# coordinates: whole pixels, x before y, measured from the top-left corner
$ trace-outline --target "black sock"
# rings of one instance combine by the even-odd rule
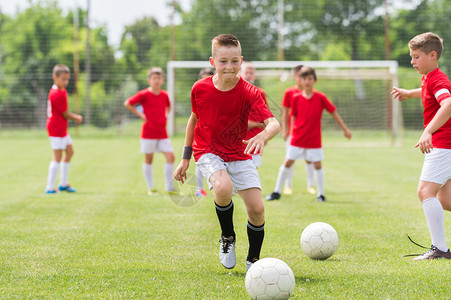
[[[247,260],[252,262],[256,259],[259,259],[261,249],[264,237],[264,224],[263,224],[259,226],[252,225],[248,220],[247,227],[247,231],[249,243],[249,250],[247,258]]]
[[[226,206],[220,206],[215,202],[216,211],[221,228],[222,232],[222,236],[227,237],[233,236],[235,240],[235,235],[233,223],[233,203],[232,201]]]

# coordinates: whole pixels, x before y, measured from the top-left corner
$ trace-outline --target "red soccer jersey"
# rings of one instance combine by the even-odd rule
[[[441,71],[438,68],[433,71],[424,76],[423,76],[421,85],[422,95],[422,101],[424,108],[423,112],[424,122],[424,128],[429,124],[436,114],[440,107],[440,102],[447,98],[451,97],[450,90],[451,92],[451,84],[446,74]],[[451,118],[445,124],[432,134],[432,143],[435,148],[451,149]]]
[[[302,91],[298,89],[297,86],[293,86],[288,88],[285,91],[284,97],[282,101],[282,107],[285,107],[291,109],[292,107],[292,100],[294,95]]]
[[[49,137],[64,137],[67,135],[68,121],[62,114],[68,110],[67,90],[65,89],[60,90],[56,85],[53,85],[49,92],[47,108],[47,129]]]
[[[325,109],[330,113],[334,112],[336,108],[324,94],[315,91],[310,99],[305,98],[302,93],[299,93],[294,96],[292,106],[292,114],[295,118],[293,126],[291,145],[303,148],[322,148],[321,139],[321,121],[323,109]]]
[[[248,120],[251,109],[255,110],[255,121],[261,122],[273,116],[257,88],[252,85],[241,78],[233,89],[228,91],[220,91],[214,85],[211,77],[198,81],[193,86],[191,94],[192,111],[196,116],[198,120],[195,129],[193,147],[194,157],[196,161],[204,154],[211,153],[221,157],[225,162],[236,161],[251,159],[251,156],[244,154],[246,145],[241,141],[245,139],[248,125]]]
[[[245,139],[247,140],[254,137],[255,136],[259,133],[263,131],[263,130],[264,129],[255,127],[256,128],[249,129],[246,134],[246,138]],[[249,121],[259,122],[256,120],[259,116],[259,114],[252,109],[251,108],[251,112],[249,114]],[[264,100],[266,105],[267,105],[267,101],[266,96],[264,90],[258,87],[256,87],[259,91],[260,92],[262,97]]]
[[[148,88],[138,92],[138,93],[128,99],[129,104],[133,105],[142,104],[144,115],[146,116],[147,122],[143,123],[142,129],[141,138],[146,139],[163,139],[168,138],[166,129],[167,117],[167,108],[170,107],[170,102],[168,94],[165,90],[160,90],[159,95],[156,95]]]

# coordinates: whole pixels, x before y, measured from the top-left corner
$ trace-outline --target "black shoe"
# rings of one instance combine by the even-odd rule
[[[326,200],[325,196],[323,195],[321,195],[317,197],[317,201],[320,202],[325,202]]]
[[[265,199],[265,200],[269,201],[276,200],[280,199],[281,195],[282,194],[274,192],[272,193],[271,194],[266,196]]]

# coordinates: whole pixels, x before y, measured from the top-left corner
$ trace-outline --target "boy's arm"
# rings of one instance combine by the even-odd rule
[[[248,140],[243,140],[243,143],[247,145],[244,154],[262,154],[264,146],[266,142],[274,137],[281,129],[279,123],[274,116],[265,120],[264,119],[265,129],[254,137]]]
[[[63,117],[69,120],[73,120],[78,124],[82,123],[82,116],[74,113],[68,112],[70,111],[66,111],[62,113]]]
[[[406,99],[413,98],[421,98],[421,88],[410,90],[402,89],[397,87],[393,87],[393,89],[391,93],[394,97],[396,99],[397,97],[399,101],[402,101]]]
[[[432,142],[432,134],[445,124],[451,117],[451,97],[449,97],[440,102],[440,106],[441,106],[437,112],[434,117],[424,130],[422,135],[417,143],[414,147],[419,147],[422,153],[429,153],[433,147]]]
[[[282,107],[282,121],[282,136],[284,140],[286,140],[289,134],[289,130],[290,126],[289,127],[290,121],[290,116],[289,114],[290,108],[286,107]]]
[[[126,101],[125,99],[124,105],[128,110],[137,116],[145,122],[147,122],[147,120],[144,114],[136,110],[135,106],[129,103],[129,99],[127,99]]]
[[[331,114],[334,119],[337,123],[342,129],[346,138],[351,139],[351,135],[352,136],[351,132],[347,127],[343,121],[341,117],[338,113],[337,110],[336,110],[331,113]]]
[[[265,128],[265,124],[264,123],[248,120],[248,130],[255,128],[259,128],[263,129]]]
[[[186,131],[185,140],[185,144],[181,161],[177,167],[173,174],[173,178],[184,183],[184,180],[186,180],[186,171],[188,170],[191,157],[192,153],[192,146],[194,138],[194,131],[198,120],[194,113],[192,113],[187,124]]]

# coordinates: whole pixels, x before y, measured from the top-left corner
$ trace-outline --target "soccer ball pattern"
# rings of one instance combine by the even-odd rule
[[[246,290],[251,298],[259,300],[266,299],[288,299],[293,294],[295,286],[295,280],[294,275],[290,267],[286,263],[279,259],[275,258],[263,258],[254,263],[250,269],[247,272],[245,280],[245,284]]]
[[[326,259],[333,255],[337,248],[339,240],[338,235],[334,228],[330,225],[326,223],[321,222],[317,222],[309,225],[305,228],[301,235],[300,241],[302,250],[304,251],[306,255],[313,259],[317,259],[322,260]]]

